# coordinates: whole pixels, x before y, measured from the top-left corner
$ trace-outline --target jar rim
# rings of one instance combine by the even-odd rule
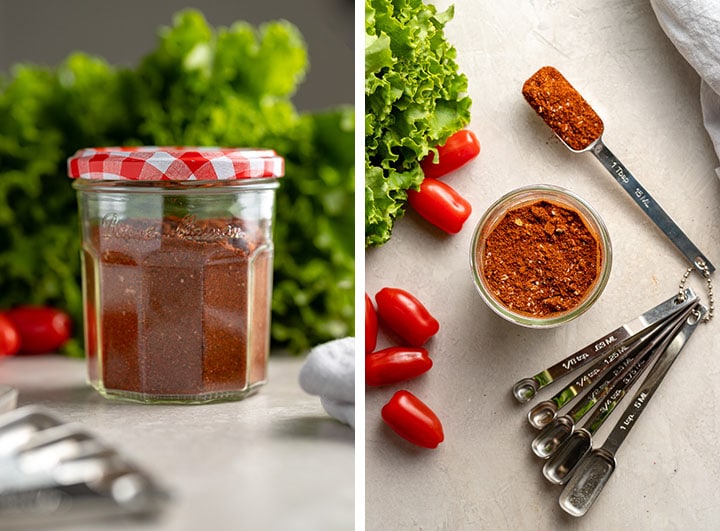
[[[475,286],[481,297],[491,310],[507,320],[528,328],[549,328],[558,326],[574,319],[586,312],[600,296],[608,282],[612,265],[612,247],[607,227],[597,211],[585,200],[569,189],[554,185],[542,184],[535,184],[513,190],[503,195],[488,208],[476,225],[471,241],[470,252],[470,266]],[[502,216],[506,212],[523,204],[543,199],[555,200],[562,206],[568,206],[576,210],[595,235],[602,257],[597,276],[583,300],[576,306],[563,312],[554,313],[541,317],[515,311],[509,308],[493,295],[491,290],[486,286],[477,256],[480,240],[488,224]]]
[[[84,179],[110,181],[201,181],[275,178],[284,176],[284,159],[271,149],[252,148],[203,147],[183,146],[117,146],[113,147],[97,147],[80,149],[67,160],[68,176],[75,179]]]

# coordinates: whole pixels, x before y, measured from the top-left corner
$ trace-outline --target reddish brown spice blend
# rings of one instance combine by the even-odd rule
[[[585,100],[558,70],[550,66],[545,66],[540,69],[524,83],[522,90],[523,95],[529,104],[554,132],[571,148],[579,151],[587,148],[602,135],[604,128],[602,120]]]
[[[197,220],[191,216],[182,218],[166,217],[162,222],[140,219],[119,221],[111,216],[105,218],[85,247],[86,289],[99,308],[89,308],[87,347],[91,379],[105,391],[140,397],[196,397],[239,393],[265,380],[269,337],[271,252],[260,230],[250,228],[238,219]]]
[[[535,317],[547,317],[553,314],[566,312],[578,306],[585,298],[598,276],[598,267],[602,260],[600,248],[596,237],[587,227],[576,211],[541,199],[537,202],[508,211],[487,237],[483,248],[479,249],[478,261],[482,266],[482,273],[493,294],[510,310]]]

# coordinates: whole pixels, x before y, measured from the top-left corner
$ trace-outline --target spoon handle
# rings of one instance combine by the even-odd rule
[[[650,194],[636,179],[632,174],[599,138],[592,146],[591,151],[636,203],[695,267],[713,272],[715,268],[699,249],[679,227],[676,223],[653,198]]]
[[[555,394],[550,400],[554,402],[558,411],[565,406],[575,398],[594,384],[590,391],[586,392],[585,397],[595,396],[601,389],[607,385],[614,375],[607,377],[606,372],[615,373],[615,368],[627,363],[631,363],[633,352],[637,350],[637,346],[641,340],[636,338],[636,340],[622,344],[605,357],[597,362],[570,384]],[[578,411],[577,405],[568,414],[571,418]],[[605,377],[600,384],[596,383]]]
[[[702,304],[698,303],[696,307],[682,323],[677,331],[671,335],[672,339],[662,343],[667,345],[660,355],[633,399],[609,434],[601,448],[613,457],[621,445],[652,397],[694,330],[701,321],[707,310]]]
[[[615,470],[615,455],[619,447],[643,410],[694,330],[708,309],[698,303],[696,308],[683,323],[679,331],[661,354],[635,397],[609,435],[603,446],[592,451],[583,458],[577,465],[576,471],[564,488],[559,499],[560,507],[574,517],[584,516],[597,499]]]
[[[4,413],[11,410],[15,408],[17,404],[17,399],[18,393],[16,389],[7,385],[0,384],[0,414]]]
[[[583,426],[589,433],[594,434],[602,425],[607,418],[616,408],[632,386],[659,355],[666,350],[668,346],[694,310],[690,308],[663,326],[661,330],[644,343],[642,350],[634,357],[634,362],[620,373],[598,401],[603,400]]]
[[[649,337],[647,335],[642,339],[636,340],[630,347],[626,347],[629,351],[625,356],[612,367],[610,373],[605,375],[605,378],[589,390],[573,407],[567,414],[577,424],[595,405],[609,394],[616,382],[623,378],[634,365],[641,354],[643,341]]]
[[[684,292],[684,299],[679,301],[677,295],[666,300],[634,319],[598,339],[571,355],[531,377],[519,380],[513,387],[513,394],[517,401],[523,403],[532,399],[539,390],[568,374],[607,354],[612,349],[616,349],[623,344],[648,331],[684,309],[692,305],[697,300],[697,295],[687,287]]]

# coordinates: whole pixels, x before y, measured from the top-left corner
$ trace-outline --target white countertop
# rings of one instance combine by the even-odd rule
[[[720,494],[715,486],[720,475],[720,422],[716,409],[720,392],[720,317],[697,330],[618,454],[616,472],[590,512],[579,520],[565,514],[558,505],[559,488],[547,483],[529,446],[535,432],[525,420],[529,406],[516,403],[510,389],[518,379],[537,373],[675,293],[686,264],[680,255],[591,154],[577,155],[567,151],[521,97],[521,84],[543,65],[553,65],[561,71],[604,119],[606,144],[715,264],[720,266],[720,182],[714,171],[718,163],[701,121],[698,77],[664,35],[647,1],[558,0],[550,1],[514,0],[510,2],[455,2],[455,17],[445,32],[457,48],[460,67],[469,77],[473,128],[483,147],[477,160],[444,180],[471,201],[474,211],[461,233],[448,237],[411,212],[397,223],[390,243],[366,253],[366,291],[372,295],[385,286],[403,287],[418,296],[441,323],[440,333],[427,344],[435,364],[430,372],[410,382],[366,391],[366,526],[368,530],[565,529],[714,529],[720,519]],[[469,244],[475,224],[488,206],[509,190],[540,182],[568,187],[594,205],[606,222],[612,239],[614,259],[611,276],[603,295],[585,315],[562,327],[543,331],[522,328],[502,320],[486,307],[473,286],[469,266]],[[446,439],[435,451],[413,447],[392,433],[379,417],[382,405],[401,387],[412,391],[434,409],[443,422]],[[613,415],[599,433],[600,443],[619,415]],[[693,276],[692,287],[705,299],[703,283]],[[547,399],[560,388],[554,386],[539,395]],[[451,3],[444,0],[435,3],[442,9]],[[382,336],[378,348],[391,344]]]
[[[128,521],[92,522],[67,527],[79,531],[162,530],[175,531],[258,529],[315,531],[320,529],[347,530],[354,529],[354,431],[325,414],[318,397],[305,394],[298,386],[297,377],[303,358],[271,356],[268,385],[244,401],[191,406],[145,405],[107,400],[86,385],[84,361],[54,356],[19,357],[0,360],[0,382],[12,385],[19,390],[19,406],[33,404],[45,406],[66,421],[77,422],[150,473],[171,494],[169,502],[156,520],[147,522]]]

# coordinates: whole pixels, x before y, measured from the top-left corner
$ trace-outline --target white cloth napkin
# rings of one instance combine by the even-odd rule
[[[713,143],[717,155],[720,160],[720,0],[651,0],[651,5],[662,28],[679,51],[700,76],[702,80],[700,94],[704,125]],[[720,168],[716,168],[716,173],[720,178]]]
[[[309,353],[301,368],[299,376],[300,387],[307,393],[319,396],[322,406],[329,415],[354,428],[355,424],[355,359],[354,350],[355,342],[352,336],[317,345]]]

